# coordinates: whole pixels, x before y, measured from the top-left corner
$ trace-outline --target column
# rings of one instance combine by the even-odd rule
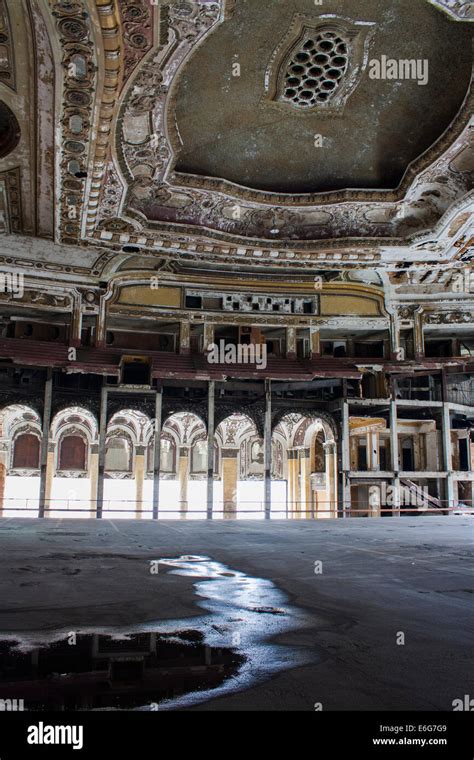
[[[301,517],[308,519],[312,516],[311,480],[310,476],[311,470],[310,449],[306,448],[300,450],[301,496],[302,503],[301,506]]]
[[[155,402],[154,439],[154,453],[153,476],[152,515],[154,519],[158,519],[159,507],[160,466],[161,446],[162,409],[162,389],[161,387],[156,391]]]
[[[264,507],[265,519],[270,519],[271,513],[271,440],[272,433],[271,424],[271,380],[265,380],[265,411],[264,434]]]
[[[104,490],[105,457],[106,445],[107,411],[107,397],[108,391],[104,384],[101,390],[99,424],[99,437],[98,460],[97,496],[96,503],[96,518],[102,518],[103,512]]]
[[[343,517],[347,517],[349,513],[351,506],[350,477],[349,479],[350,465],[350,451],[349,446],[350,438],[349,415],[349,407],[348,402],[345,398],[342,402],[342,434],[341,443],[342,477],[342,494],[341,494],[343,510]]]
[[[106,338],[107,306],[108,300],[111,296],[107,293],[100,296],[99,307],[99,313],[97,319],[96,325],[95,346],[98,348],[102,348],[106,347]]]
[[[329,507],[331,508],[331,512],[327,517],[336,518],[337,516],[337,506],[338,502],[337,489],[338,469],[337,462],[337,448],[335,440],[327,443],[327,451],[326,458],[329,468],[329,482],[328,495],[330,499]]]
[[[297,451],[293,449],[289,449],[287,453],[288,471],[288,494],[289,500],[288,509],[289,517],[293,519],[296,517],[296,511],[298,507],[297,502],[298,501],[297,494],[297,471],[296,467],[297,463]]]
[[[399,471],[399,451],[398,428],[398,419],[396,402],[393,397],[390,402],[390,467],[394,474],[392,481],[392,516],[400,516],[400,479],[398,475]]]
[[[316,517],[331,518],[337,518],[337,478],[338,474],[337,459],[337,448],[335,440],[331,440],[323,443],[323,447],[325,455],[325,469],[326,487],[324,493],[324,502],[321,515],[317,514]]]
[[[237,515],[237,492],[238,470],[238,449],[227,448],[222,450],[222,467],[223,487],[224,519],[235,519]]]
[[[424,346],[423,321],[423,310],[424,309],[420,308],[415,311],[414,316],[414,347],[415,359],[422,359],[425,353]]]
[[[350,470],[355,471],[359,470],[359,441],[357,435],[352,435],[349,442],[350,452]]]
[[[447,507],[455,507],[455,501],[454,482],[452,468],[452,448],[451,429],[450,412],[448,402],[443,402],[442,415],[443,450],[444,468],[447,474],[446,481],[446,491]]]
[[[367,433],[367,443],[368,465],[368,469],[374,471],[380,471],[379,448],[379,435],[377,431],[372,431]]]
[[[49,437],[51,417],[52,393],[52,386],[53,380],[52,369],[48,367],[45,384],[44,393],[44,406],[43,413],[42,434],[40,450],[40,475],[39,498],[39,505],[38,518],[45,518],[45,503],[47,487],[48,451]]]
[[[215,342],[214,335],[215,327],[213,323],[204,322],[203,352],[207,352],[208,348]]]
[[[400,334],[400,325],[397,317],[393,316],[391,320],[390,341],[391,355],[391,359],[396,361],[405,360],[405,357],[401,351]]]
[[[82,322],[82,297],[80,293],[75,297],[74,302],[73,311],[71,317],[70,332],[69,345],[72,347],[79,347],[81,344]]]
[[[321,353],[320,340],[320,331],[319,327],[315,327],[311,326],[310,329],[310,344],[311,358],[316,358],[320,357]]]
[[[185,320],[180,322],[179,348],[179,354],[186,355],[190,353],[190,322]]]
[[[207,468],[207,519],[213,519],[213,499],[214,477],[214,431],[215,409],[215,381],[209,381],[208,392],[208,445]]]
[[[286,358],[291,359],[295,359],[297,354],[296,345],[296,327],[286,327]]]
[[[8,443],[0,443],[0,516],[3,516],[4,503],[5,485],[5,481],[7,468],[8,448]],[[6,516],[8,517],[8,513]]]
[[[3,516],[4,504],[5,482],[7,467],[9,446],[8,441],[3,441],[3,414],[0,412],[0,516]],[[13,441],[9,444],[13,447]]]
[[[380,517],[381,513],[381,491],[380,486],[376,484],[369,485],[369,496],[368,513],[370,517]]]
[[[51,514],[50,510],[51,506],[51,496],[54,476],[55,468],[55,456],[56,446],[54,442],[50,441],[48,444],[47,461],[46,467],[45,490],[44,497],[45,515],[43,516],[49,517]]]
[[[467,443],[468,449],[468,469],[471,474],[474,469],[474,443],[471,439],[471,433],[469,430],[468,433]],[[474,508],[474,481],[470,481],[470,506]]]
[[[178,474],[179,486],[179,509],[181,519],[186,519],[188,508],[188,491],[189,469],[189,446],[180,446],[179,449]]]
[[[300,478],[300,468],[299,449],[292,449],[292,457],[293,489],[293,494],[292,515],[293,519],[300,519],[301,501]]]
[[[92,518],[96,516],[97,498],[98,474],[98,461],[99,443],[93,443],[90,447],[90,510],[89,517]]]
[[[143,498],[146,462],[145,460],[146,454],[146,447],[142,445],[137,445],[135,448],[135,477],[136,499],[136,517],[140,519],[143,517]],[[130,519],[134,516],[131,514],[126,515]]]

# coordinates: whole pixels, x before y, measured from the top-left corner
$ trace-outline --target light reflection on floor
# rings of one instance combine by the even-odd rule
[[[181,678],[172,698],[162,698],[166,690],[160,689],[160,698],[150,700],[150,689],[143,689],[143,676],[128,673],[128,683],[122,688],[116,681],[111,684],[119,695],[116,701],[118,709],[157,710],[184,708],[246,688],[270,677],[279,671],[300,666],[317,659],[311,649],[277,644],[268,640],[278,635],[309,625],[308,615],[302,610],[288,604],[287,597],[269,580],[251,576],[228,567],[208,557],[184,555],[178,558],[158,559],[158,571],[196,578],[194,586],[198,605],[203,611],[202,616],[165,621],[151,621],[135,626],[132,632],[121,628],[83,629],[77,632],[78,636],[95,637],[104,642],[105,649],[114,647],[113,640],[117,642],[117,659],[114,663],[116,668],[125,668],[124,654],[120,654],[119,640],[125,642],[148,633],[163,638],[161,644],[163,652],[176,635],[176,642],[182,645],[179,632],[188,632],[191,627],[199,639],[194,645],[202,648],[204,664],[215,663],[221,658],[228,663],[219,678],[205,676],[201,680]],[[49,633],[10,634],[0,637],[3,643],[17,641],[17,651],[25,653],[41,648],[52,647],[65,640],[66,632],[62,630]],[[159,667],[168,666],[155,658],[153,666],[146,665],[146,674],[159,679]],[[84,704],[88,710],[93,702],[85,687]],[[7,698],[1,683],[9,679],[5,671],[0,682],[0,697]],[[104,700],[102,709],[115,709],[113,700]],[[22,697],[20,683],[15,683],[15,696]],[[88,664],[86,668],[70,669],[76,674],[90,669]],[[32,681],[32,694],[39,683]],[[190,686],[183,694],[183,683]],[[137,686],[134,692],[133,683],[135,677]],[[107,643],[108,637],[113,637],[112,643]],[[64,679],[72,674],[64,673]],[[121,687],[124,694],[120,699]]]

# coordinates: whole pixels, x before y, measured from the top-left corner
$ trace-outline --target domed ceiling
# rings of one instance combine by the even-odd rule
[[[427,0],[395,0],[389,8],[376,0],[345,0],[337,4],[337,14],[300,0],[288,4],[246,0],[195,3],[180,0],[167,6],[160,19],[164,48],[144,63],[123,98],[116,144],[121,173],[114,176],[126,184],[120,207],[134,229],[160,230],[238,244],[243,240],[288,248],[296,240],[306,250],[355,238],[370,246],[385,243],[405,244],[416,235],[433,229],[450,206],[472,188],[472,164],[466,149],[470,142],[469,116],[472,109],[472,24]],[[102,228],[110,228],[110,221],[101,218]]]
[[[245,0],[236,4],[233,16],[210,35],[182,67],[174,94],[176,172],[223,179],[243,187],[280,193],[318,193],[349,188],[394,189],[400,184],[409,164],[431,147],[454,119],[468,90],[472,67],[471,36],[468,26],[457,24],[424,0],[394,0],[388,4],[373,0],[341,0],[323,5],[324,13],[304,0],[282,3]],[[426,81],[371,78],[368,60],[381,60],[383,54],[391,59],[428,62]],[[339,113],[330,108],[338,89],[357,67],[355,85]],[[273,100],[266,81],[276,69],[276,80],[280,69],[287,75],[283,92],[289,97]],[[320,90],[312,104],[311,96],[321,78]],[[322,136],[322,146],[315,145],[315,135]]]

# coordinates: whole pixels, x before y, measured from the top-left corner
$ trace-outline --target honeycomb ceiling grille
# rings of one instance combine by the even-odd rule
[[[306,37],[299,49],[291,58],[284,76],[282,99],[298,107],[311,108],[328,102],[339,88],[348,70],[348,42],[339,31],[322,31]]]

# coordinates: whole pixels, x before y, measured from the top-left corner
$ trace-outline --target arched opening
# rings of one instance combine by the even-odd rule
[[[160,466],[161,475],[160,490],[160,514],[167,518],[200,519],[206,517],[207,501],[207,431],[201,418],[190,412],[177,412],[166,419],[162,429],[161,442],[162,452]],[[163,458],[163,447],[168,448],[168,453]]]
[[[114,518],[132,519],[136,517],[141,518],[151,518],[151,480],[147,479],[147,472],[150,462],[147,451],[148,444],[152,437],[152,423],[148,416],[142,412],[134,409],[122,409],[111,416],[106,434],[104,496],[103,511]]]
[[[111,438],[109,438],[106,444],[105,457],[105,471],[109,474],[132,474],[132,448],[131,443],[127,437],[118,435]]]
[[[0,410],[0,437],[3,444],[0,448],[0,512],[6,517],[37,517],[40,475],[41,425],[38,413],[30,407],[18,404],[12,404]]]
[[[285,461],[283,467],[287,489],[286,504],[286,516],[294,519],[311,518],[328,518],[337,516],[337,454],[333,431],[326,420],[316,417],[295,413],[285,415],[274,429],[273,437],[282,447]]]
[[[264,515],[264,442],[253,420],[248,415],[235,413],[221,421],[216,430],[216,439],[219,455],[219,469],[216,469],[217,476],[214,498],[214,517],[246,519],[262,519]],[[286,506],[286,485],[283,481],[281,469],[281,450],[275,441],[272,445],[272,474],[271,491],[274,516],[280,511],[285,512]]]
[[[207,470],[207,439],[203,439],[195,442],[195,443],[192,449],[191,464],[191,475],[204,475]]]
[[[61,440],[59,450],[58,469],[62,471],[83,472],[87,470],[87,445],[85,440],[79,435],[65,435]]]
[[[37,435],[30,433],[25,433],[17,436],[13,444],[13,468],[17,469],[38,470],[40,465],[40,441]]]
[[[0,158],[4,158],[16,148],[19,142],[21,134],[20,128],[16,117],[9,107],[2,101],[0,101]]]
[[[97,455],[93,447],[97,447],[98,437],[98,429],[97,420],[91,411],[84,407],[75,406],[62,409],[55,414],[51,423],[48,446],[46,486],[46,506],[49,510],[46,516],[62,518],[88,518],[94,515],[97,475]]]

